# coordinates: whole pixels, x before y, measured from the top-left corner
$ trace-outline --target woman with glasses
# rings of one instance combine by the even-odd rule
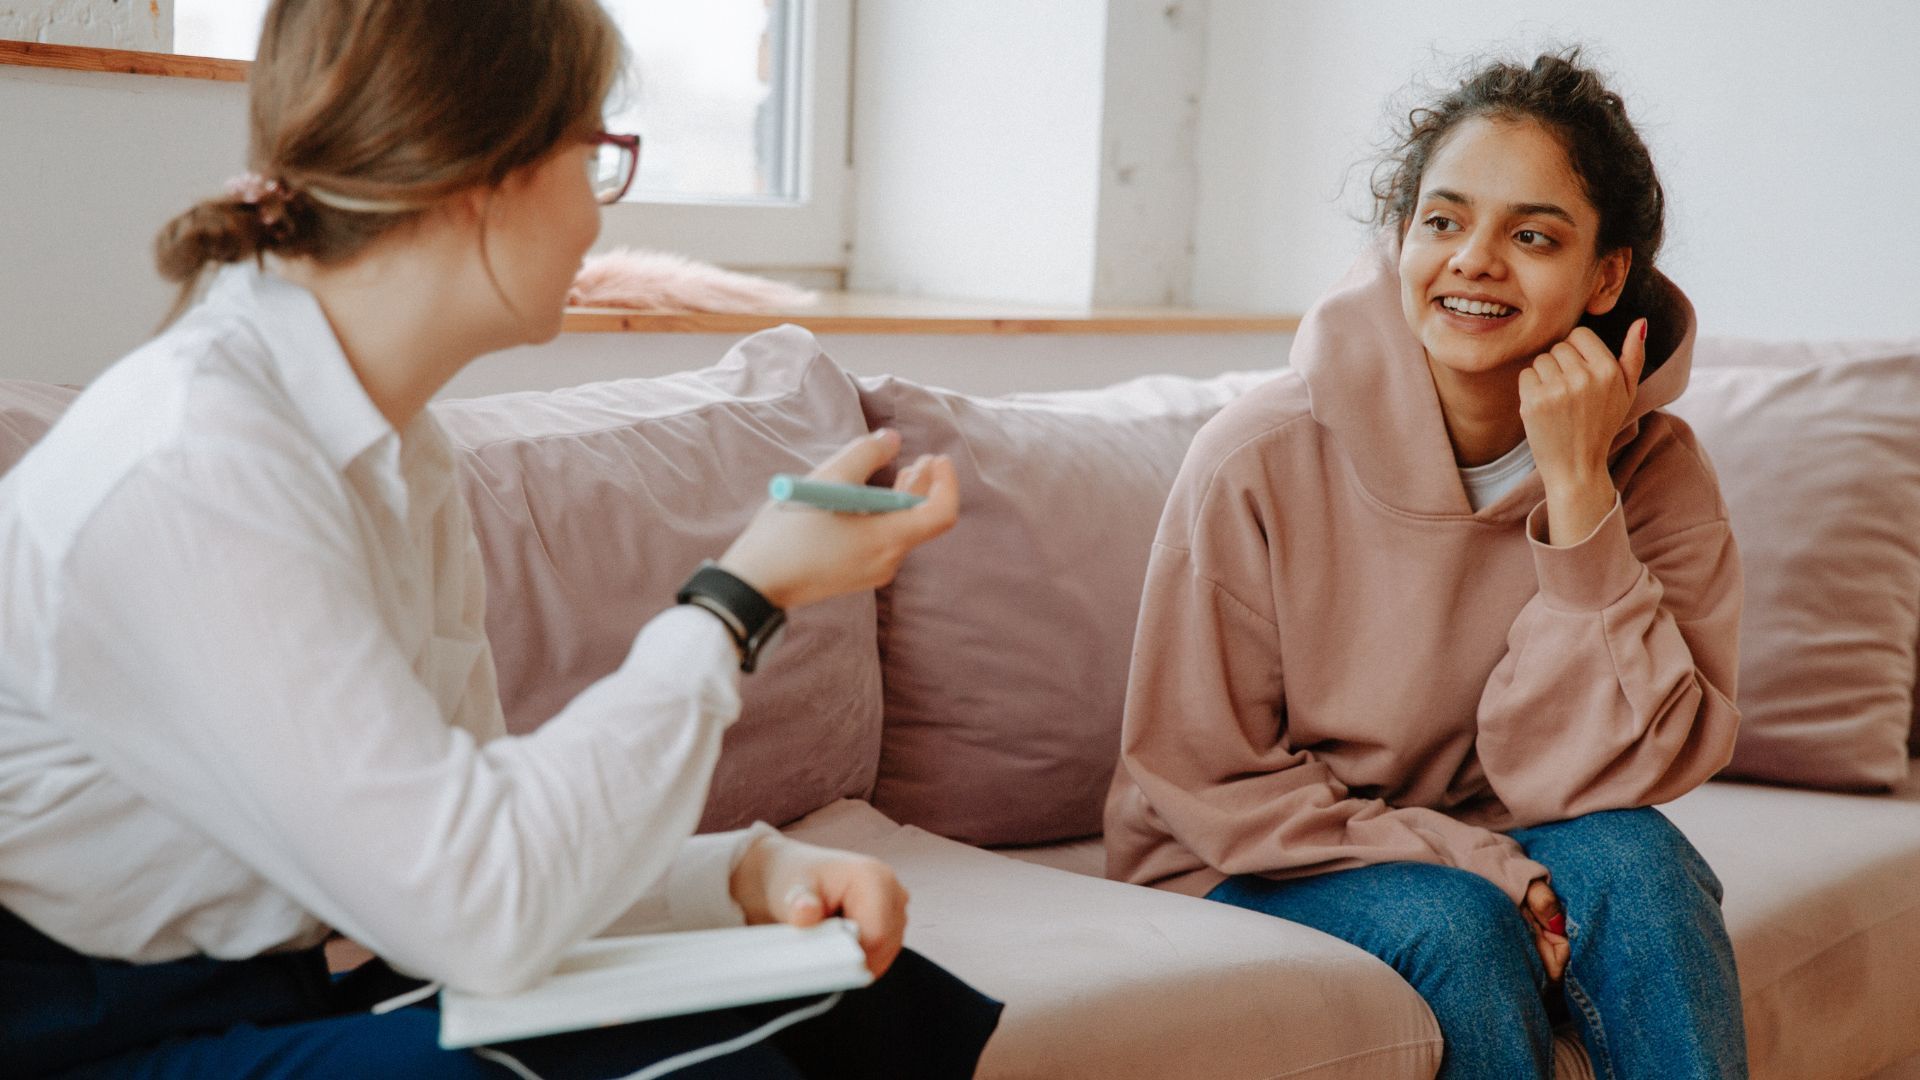
[[[483,571],[448,439],[424,406],[475,356],[556,337],[569,284],[599,229],[599,210],[633,182],[639,139],[600,131],[604,101],[625,59],[618,33],[594,0],[277,0],[267,13],[251,84],[250,174],[168,223],[156,243],[160,270],[183,289],[169,328],[100,377],[0,486],[0,1070],[10,1076],[375,1077],[622,1076],[699,1048],[734,1047],[678,1076],[969,1076],[1000,1007],[902,946],[907,896],[884,863],[786,840],[767,828],[691,837],[759,635],[783,610],[884,583],[907,550],[952,526],[958,502],[951,463],[925,458],[902,467],[898,487],[927,497],[919,508],[887,515],[761,514],[674,607],[637,631],[625,663],[528,736],[507,736],[483,626]],[[837,914],[856,921],[875,983],[821,1014],[755,1042],[795,1002],[647,1022],[469,1052],[440,1050],[430,1001],[372,1014],[368,1005],[430,982],[481,993],[523,988],[603,927],[677,929],[754,922],[812,923]],[[884,431],[851,443],[816,475],[860,483],[897,454],[898,437]],[[328,975],[320,943],[338,930],[380,957],[337,981]],[[192,303],[209,264],[221,266],[205,296]]]

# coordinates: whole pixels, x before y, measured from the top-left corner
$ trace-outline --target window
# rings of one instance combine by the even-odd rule
[[[602,0],[627,40],[634,64],[610,105],[609,130],[642,134],[641,174],[623,204],[606,209],[602,244],[663,248],[735,266],[836,272],[845,266],[846,113],[851,0]],[[268,0],[174,0],[174,49],[181,54],[251,59]]]
[[[251,60],[255,52],[268,0],[175,0],[173,50],[177,54],[243,60]]]
[[[798,95],[803,58],[796,54],[793,27],[800,0],[608,0],[607,8],[621,26],[634,60],[628,81],[611,107],[610,130],[642,132],[646,141],[635,198],[768,199],[793,202],[800,195],[796,164],[798,118],[788,107]]]

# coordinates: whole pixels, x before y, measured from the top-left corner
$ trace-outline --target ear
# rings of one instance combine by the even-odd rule
[[[448,200],[450,210],[460,219],[466,222],[477,222],[486,219],[493,192],[491,188],[481,185],[477,185],[457,193]]]
[[[1631,269],[1632,249],[1624,247],[1605,255],[1600,259],[1594,285],[1585,309],[1587,314],[1597,316],[1606,314],[1616,306]]]

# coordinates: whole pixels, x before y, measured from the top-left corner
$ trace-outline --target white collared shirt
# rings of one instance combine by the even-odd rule
[[[445,433],[426,411],[398,435],[366,396],[311,292],[246,264],[222,270],[205,303],[101,376],[0,484],[0,904],[56,940],[91,956],[149,962],[200,954],[229,959],[316,943],[335,927],[408,972],[478,992],[523,985],[547,971],[561,951],[618,921],[623,930],[739,923],[726,883],[748,834],[693,837],[724,731],[740,711],[736,649],[717,619],[687,607],[669,609],[641,630],[625,663],[528,736],[506,735],[484,626],[483,568]]]

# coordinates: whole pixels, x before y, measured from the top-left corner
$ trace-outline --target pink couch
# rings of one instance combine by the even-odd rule
[[[458,445],[490,576],[490,628],[511,723],[524,730],[617,662],[638,622],[665,606],[677,581],[745,522],[770,472],[801,466],[875,424],[899,427],[908,452],[952,453],[964,482],[962,525],[912,556],[890,588],[798,612],[787,639],[746,686],[746,713],[729,737],[707,811],[710,829],[765,817],[798,837],[886,857],[914,893],[909,943],[1010,1005],[981,1066],[986,1077],[1430,1078],[1440,1057],[1440,1037],[1425,1003],[1385,965],[1347,944],[1290,922],[1102,879],[1098,808],[1112,765],[1138,589],[1160,503],[1193,431],[1233,395],[1274,372],[1195,380],[1160,376],[1102,390],[988,399],[843,372],[805,332],[789,326],[750,338],[711,371],[436,405]],[[1744,771],[1778,783],[1716,781],[1665,808],[1724,879],[1756,1077],[1920,1078],[1920,781],[1906,778],[1920,598],[1920,551],[1905,548],[1898,513],[1920,513],[1920,412],[1898,379],[1920,378],[1920,343],[1818,349],[1704,342],[1702,387],[1731,403],[1698,425],[1727,483],[1758,609],[1747,623],[1772,699],[1741,703],[1757,721],[1743,738]],[[1849,488],[1780,427],[1818,414],[1895,463]],[[10,466],[64,406],[68,390],[0,382],[0,471]],[[1877,517],[1781,506],[1780,493],[1833,499],[1851,489],[1885,505]],[[1885,536],[1886,545],[1819,563],[1831,542],[1797,543],[1826,525]],[[1833,588],[1773,589],[1766,575],[1776,565],[1807,581],[1835,574]],[[1559,1046],[1563,1077],[1592,1074],[1570,1033]],[[1910,432],[1865,415],[1876,408],[1914,415]],[[1835,606],[1833,589],[1866,579],[1868,596]],[[1784,469],[1819,478],[1809,495],[1768,471]],[[1882,791],[1846,794],[1780,785],[1793,781]],[[1738,499],[1735,475],[1766,479]],[[1795,682],[1804,657],[1828,664]],[[1740,530],[1788,533],[1778,545]]]

